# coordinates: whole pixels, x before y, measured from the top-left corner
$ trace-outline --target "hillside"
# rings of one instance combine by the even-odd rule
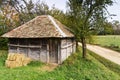
[[[110,70],[97,60],[93,57],[90,55],[88,55],[88,59],[86,60],[85,61],[82,57],[81,59],[81,52],[76,53],[68,58],[65,62],[54,70],[50,72],[48,71],[41,71],[40,68],[41,67],[45,65],[45,64],[38,62],[33,62],[27,66],[18,68],[12,69],[5,68],[4,64],[4,60],[5,62],[7,52],[2,50],[0,52],[0,79],[3,80],[22,80],[20,79],[25,80],[119,80],[120,78],[119,74],[116,73]]]

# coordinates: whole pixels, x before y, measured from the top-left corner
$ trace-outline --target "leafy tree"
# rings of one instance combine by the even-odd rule
[[[47,13],[47,12],[49,9],[48,5],[46,3],[42,2],[39,1],[41,0],[38,0],[35,4],[35,2],[32,1],[34,0],[27,0],[29,1],[23,0],[11,0],[10,2],[12,7],[14,7],[14,9],[18,12],[20,17],[19,17],[21,24],[22,24],[32,19],[38,15],[48,14]]]
[[[99,28],[98,35],[112,35],[114,31],[113,30],[113,24],[111,22],[107,22],[107,21],[103,23],[103,27]]]
[[[0,24],[2,28],[5,28],[5,32],[17,26],[18,26],[19,21],[18,17],[19,17],[18,13],[10,6],[8,1],[6,0],[1,3],[0,4],[1,4],[0,9],[1,12],[0,13],[1,18],[0,19],[1,20]],[[4,32],[4,31],[3,30],[3,32]]]
[[[66,14],[61,10],[60,10],[53,5],[52,9],[50,9],[48,14],[49,14],[55,18],[57,19],[64,24],[67,24],[65,20],[66,20]],[[64,20],[64,21],[63,22],[63,20]]]
[[[112,5],[113,1],[112,3],[112,0],[69,0],[68,3],[69,8],[68,15],[70,16],[69,19],[71,24],[71,28],[73,32],[75,35],[77,42],[80,41],[82,44],[83,58],[86,58],[86,41],[91,38],[92,35],[96,33],[94,32],[98,31],[96,30],[100,28],[97,27],[102,27],[104,20],[105,22],[106,16],[105,18],[106,11],[106,7],[110,5]]]
[[[120,33],[120,22],[116,20],[115,19],[112,23],[113,25],[114,35],[119,35]]]

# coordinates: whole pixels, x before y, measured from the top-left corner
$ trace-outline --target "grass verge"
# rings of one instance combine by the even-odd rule
[[[9,69],[7,68],[3,65],[6,58],[7,57],[2,55],[4,54],[8,54],[7,53],[6,51],[1,51],[0,49],[0,55],[1,53],[0,60],[0,64],[3,64],[1,65],[0,66],[0,79],[3,80],[22,80],[20,79],[25,80],[120,80],[120,76],[115,72],[112,71],[101,63],[96,59],[92,56],[88,54],[88,58],[87,59],[83,59],[81,56],[81,52],[78,52],[73,54],[62,64],[54,70],[50,72],[46,71],[44,71],[40,70],[40,67],[45,65],[39,62],[35,62],[37,61],[31,63],[27,66],[17,68],[13,69]]]
[[[104,65],[106,65],[104,66],[111,70],[120,75],[120,65],[119,65],[108,60],[103,57],[100,56],[90,51],[88,51],[90,55],[91,55]]]

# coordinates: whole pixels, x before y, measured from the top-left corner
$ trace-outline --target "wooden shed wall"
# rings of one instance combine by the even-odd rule
[[[43,62],[47,62],[47,54],[49,51],[48,45],[49,47],[48,42],[48,40],[46,39],[10,39],[9,42],[9,53],[23,53],[27,56],[35,60],[41,60]]]
[[[66,59],[73,53],[76,51],[76,44],[74,39],[70,38],[69,39],[65,38],[67,39],[9,39],[9,53],[23,53],[27,56],[35,60],[39,60],[46,63],[53,62],[55,61],[56,62],[59,64],[60,64]],[[54,54],[56,53],[57,55]],[[57,61],[54,60],[56,59]],[[52,40],[52,44],[51,42]],[[57,41],[57,45],[56,43]],[[52,50],[52,54],[51,52]],[[53,49],[54,48],[56,49]]]
[[[61,63],[66,59],[73,53],[76,51],[76,44],[74,39],[62,39],[61,42]]]

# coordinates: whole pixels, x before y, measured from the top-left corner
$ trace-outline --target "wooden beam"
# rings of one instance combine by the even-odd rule
[[[73,43],[62,47],[61,48],[63,49],[69,47],[70,47],[74,44]]]
[[[41,46],[32,46],[28,45],[30,46],[26,45],[19,45],[11,44],[7,44],[10,46],[18,47],[22,47],[29,48],[27,47],[32,48],[41,48]]]

